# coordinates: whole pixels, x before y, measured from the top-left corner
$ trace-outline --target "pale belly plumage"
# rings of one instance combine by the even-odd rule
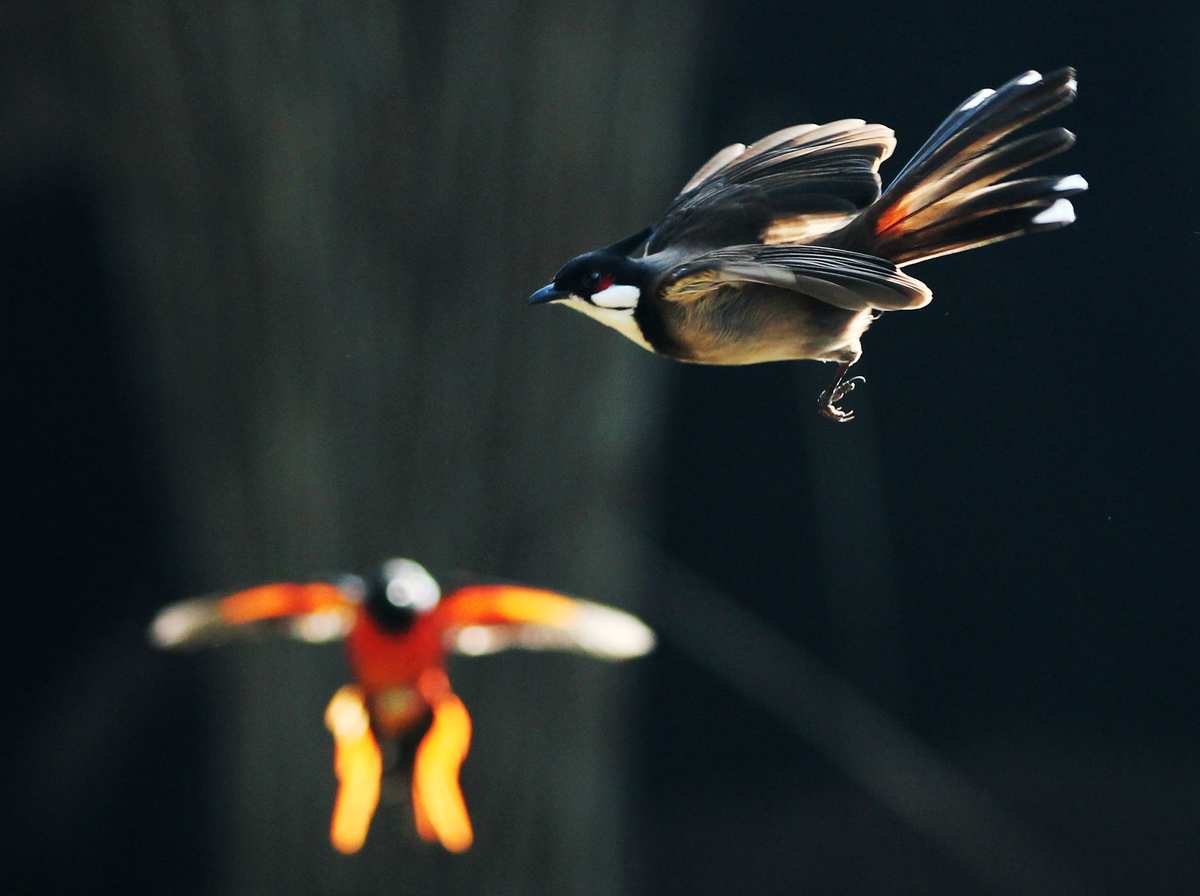
[[[725,291],[693,303],[663,303],[665,332],[680,349],[666,352],[679,360],[713,365],[743,365],[776,361],[805,360],[853,362],[862,354],[860,339],[873,320],[872,310],[849,311],[791,292],[765,288],[760,290]]]

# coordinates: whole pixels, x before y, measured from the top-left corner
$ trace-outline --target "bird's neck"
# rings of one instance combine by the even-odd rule
[[[641,305],[631,314],[626,311],[598,307],[588,302],[575,298],[563,301],[567,306],[616,331],[641,347],[649,351],[655,351],[654,347],[646,337],[637,318]]]

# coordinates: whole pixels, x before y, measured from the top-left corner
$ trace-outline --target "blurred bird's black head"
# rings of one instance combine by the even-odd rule
[[[387,561],[365,581],[364,605],[372,620],[383,630],[394,633],[405,631],[411,627],[417,618],[435,607],[441,598],[441,588],[431,574],[417,562],[406,558],[396,558]]]

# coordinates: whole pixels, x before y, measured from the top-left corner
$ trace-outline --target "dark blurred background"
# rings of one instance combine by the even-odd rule
[[[5,4],[0,31],[0,176],[9,489],[8,816],[18,833],[4,865],[10,892],[637,894],[682,893],[1185,893],[1200,889],[1200,667],[1195,583],[1196,191],[1198,11],[1140,15],[1111,5],[962,6],[707,2],[144,3]],[[916,271],[937,294],[927,311],[886,316],[868,334],[855,424],[838,428],[817,417],[813,400],[830,372],[816,364],[718,370],[669,365],[572,314],[526,309],[522,299],[569,256],[645,226],[713,149],[794,123],[858,116],[895,126],[901,143],[885,181],[959,99],[1026,69],[1080,68],[1080,101],[1057,118],[1080,135],[1079,146],[1048,169],[1089,178],[1075,228],[932,262]],[[452,674],[477,723],[463,780],[479,843],[463,858],[416,845],[405,810],[381,808],[363,854],[341,858],[325,841],[334,781],[323,704],[347,675],[339,648],[249,644],[184,657],[151,652],[143,630],[157,606],[187,594],[334,568],[362,568],[395,553],[593,595],[644,614],[663,635],[654,657],[615,669],[573,658],[516,655],[460,662]]]

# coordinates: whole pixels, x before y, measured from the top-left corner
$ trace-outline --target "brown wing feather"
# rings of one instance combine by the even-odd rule
[[[874,170],[891,155],[895,148],[896,142],[892,129],[880,124],[867,124],[863,119],[845,119],[821,125],[811,124],[796,125],[781,129],[750,144],[737,143],[724,147],[699,168],[679,192],[681,197],[717,177],[728,177],[740,167],[747,167],[752,160],[773,150],[788,151],[788,159],[773,158],[765,161],[764,167],[770,167],[801,155],[819,153],[858,146],[875,148]]]
[[[696,172],[668,209],[646,247],[649,254],[673,245],[708,248],[755,241],[804,243],[840,227],[879,197],[878,165],[891,154],[896,141],[890,128],[858,119],[848,119],[823,125],[805,124],[781,129],[748,146],[734,144],[719,151]]]
[[[804,295],[845,310],[911,310],[929,304],[933,294],[924,283],[904,273],[889,262],[869,255],[824,247],[746,245],[727,248],[704,255],[676,267],[666,277],[659,294],[668,302],[694,303],[712,295],[722,287],[753,283],[767,285]]]

